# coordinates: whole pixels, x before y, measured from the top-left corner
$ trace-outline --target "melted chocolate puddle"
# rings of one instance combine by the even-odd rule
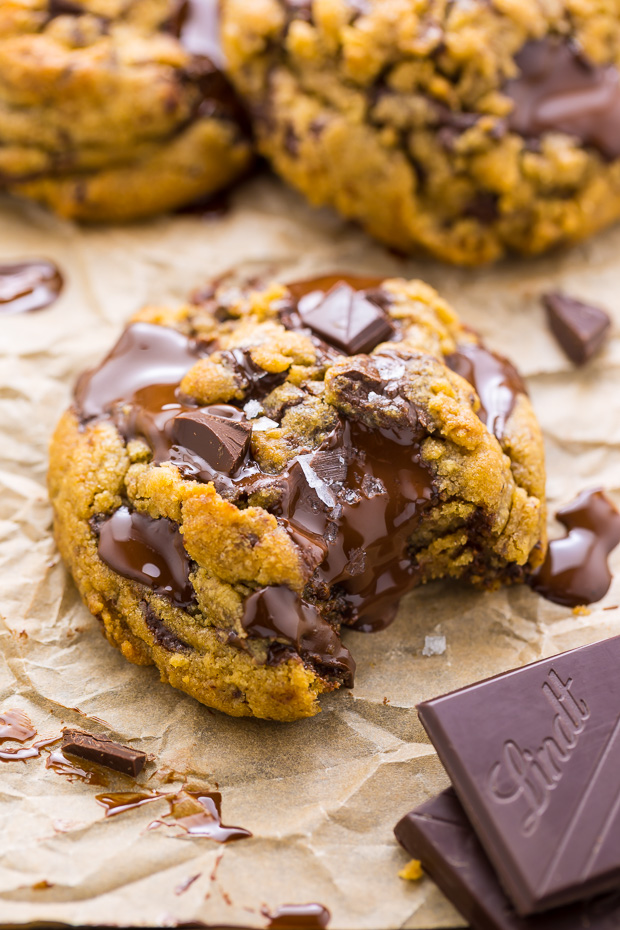
[[[612,160],[620,157],[620,74],[615,66],[598,66],[588,62],[567,40],[556,37],[548,37],[541,40],[528,42],[517,55],[516,61],[521,73],[519,77],[506,83],[505,92],[515,103],[509,118],[511,128],[525,137],[537,137],[546,132],[561,132],[575,137],[582,143],[597,148],[605,158]]]
[[[0,715],[0,743],[11,741],[23,743],[33,738],[37,733],[26,713],[19,709],[9,709]],[[46,746],[58,741],[59,737],[41,739],[28,747],[23,746],[17,747],[1,747],[0,752],[0,761],[10,762],[15,761],[25,761],[32,758],[38,758],[41,754],[41,749]]]
[[[227,826],[222,823],[221,804],[222,798],[220,792],[192,791],[184,789],[180,794],[169,799],[170,807],[170,815],[174,820],[174,825],[179,826],[188,836],[196,838],[206,838],[218,843],[224,844],[253,836],[251,832],[241,827]]]
[[[557,518],[568,530],[567,537],[550,541],[544,564],[530,577],[530,586],[545,598],[561,605],[572,607],[596,602],[603,598],[610,586],[612,578],[606,558],[620,542],[620,514],[601,489],[581,493],[574,502],[558,512]]]
[[[331,916],[330,911],[321,904],[311,903],[303,905],[283,905],[272,914],[266,911],[261,911],[268,920],[265,930],[324,930],[328,927]]]
[[[113,792],[96,795],[96,801],[105,808],[105,817],[109,817],[121,814],[130,810],[136,809],[148,803],[167,797],[167,793],[144,791],[129,791],[125,792]]]
[[[107,787],[109,783],[108,779],[100,772],[94,768],[90,768],[87,763],[77,764],[63,753],[62,749],[58,748],[49,752],[46,761],[46,768],[50,769],[66,777],[71,781],[79,780],[89,784],[101,787]]]
[[[63,279],[56,265],[46,260],[31,260],[18,263],[0,264],[0,314],[15,314],[35,311],[43,309],[54,303],[62,291]]]
[[[9,740],[20,742],[25,742],[35,736],[37,732],[26,713],[19,709],[8,709],[0,715],[0,743]]]

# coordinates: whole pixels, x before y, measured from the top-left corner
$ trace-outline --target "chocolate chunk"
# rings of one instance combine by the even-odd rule
[[[149,629],[158,645],[170,652],[188,653],[192,651],[192,647],[174,633],[155,612],[150,604],[146,604],[143,608],[146,626]]]
[[[326,293],[319,291],[306,294],[298,303],[298,311],[304,324],[314,331],[321,338],[350,355],[369,352],[381,342],[390,339],[394,331],[392,325],[382,308],[364,292],[356,290],[345,282],[338,283]]]
[[[506,423],[514,408],[517,396],[521,393],[527,393],[525,385],[516,369],[506,358],[491,352],[478,343],[461,343],[455,352],[446,356],[445,361],[450,368],[470,383],[475,389],[480,401],[478,416],[499,439],[503,437]]]
[[[573,503],[558,512],[555,518],[568,529],[568,536],[550,541],[545,560],[529,579],[530,587],[549,600],[570,607],[593,603],[602,599],[610,587],[612,577],[606,558],[620,542],[620,515],[611,500],[600,489],[581,493]]]
[[[518,913],[522,916],[564,905],[616,888],[620,880],[620,712],[620,636],[556,656],[421,704],[418,709],[421,720],[451,778],[455,791]]]
[[[77,729],[65,728],[63,732],[62,751],[69,754],[94,762],[118,772],[135,777],[142,771],[148,756],[143,752],[135,750],[113,741],[106,737],[98,737]]]
[[[525,137],[537,137],[547,132],[563,133],[576,137],[579,142],[597,148],[605,158],[612,160],[620,157],[620,73],[614,65],[598,66],[587,61],[575,46],[565,39],[558,37],[547,37],[540,40],[528,42],[517,55],[516,62],[520,70],[520,76],[508,82],[504,91],[515,103],[509,118],[510,128]]]
[[[615,930],[620,924],[620,892],[616,891],[610,894],[525,918],[518,916],[502,889],[490,863],[473,830],[452,788],[448,789],[402,818],[394,829],[398,841],[411,856],[421,861],[423,867],[474,930]]]
[[[180,414],[173,420],[172,435],[175,443],[188,449],[200,456],[211,468],[229,475],[236,471],[243,461],[249,447],[252,429],[251,425],[236,408],[223,405],[217,407],[205,408]]]
[[[121,507],[98,525],[98,553],[100,558],[114,571],[122,576],[146,585],[156,593],[170,597],[179,607],[188,607],[195,602],[194,590],[189,579],[190,562],[177,525],[167,518],[153,519],[145,514],[131,511],[126,507]]]
[[[611,325],[611,319],[603,309],[580,301],[558,292],[543,294],[543,301],[546,308],[548,324],[560,346],[571,361],[578,365],[586,363],[603,345]]]
[[[85,11],[83,5],[72,1],[73,0],[49,0],[48,5],[49,16],[52,18],[63,15],[74,15],[76,16],[83,15]]]
[[[18,263],[0,264],[0,314],[15,314],[40,310],[53,304],[59,296],[63,287],[63,278],[55,264],[45,260],[32,260]]]

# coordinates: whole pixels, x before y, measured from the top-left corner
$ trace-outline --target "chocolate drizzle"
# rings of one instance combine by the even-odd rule
[[[170,816],[174,818],[175,825],[181,828],[187,836],[194,838],[204,838],[223,844],[251,837],[253,833],[242,827],[223,825],[221,808],[222,798],[221,793],[216,791],[194,790],[183,789],[179,794],[168,799],[170,806]]]
[[[545,39],[528,42],[515,58],[521,75],[507,83],[504,91],[515,103],[509,118],[511,128],[526,138],[536,138],[547,132],[557,132],[575,136],[582,144],[594,146],[607,159],[612,160],[620,157],[620,73],[614,65],[598,66],[587,61],[575,46],[560,37],[546,37]]]
[[[145,514],[130,510],[126,507],[121,507],[98,525],[99,536],[98,549],[100,558],[113,570],[152,589],[156,593],[168,596],[179,607],[189,607],[194,603],[195,597],[189,577],[189,559],[183,544],[183,540],[176,524],[166,518],[154,519]]]
[[[581,493],[574,502],[557,513],[557,518],[568,530],[567,536],[550,542],[544,563],[531,577],[530,586],[545,598],[559,604],[572,607],[596,602],[603,598],[610,586],[612,577],[607,562],[607,557],[620,542],[620,513],[601,489]]]
[[[36,311],[48,307],[58,299],[63,287],[63,277],[54,263],[44,260],[31,260],[18,263],[0,264],[0,314],[15,314]]]
[[[487,427],[500,441],[504,434],[506,423],[514,408],[517,396],[522,393],[527,393],[525,385],[519,373],[507,359],[488,350],[483,346],[476,343],[462,343],[457,346],[457,350],[445,358],[446,364],[473,386],[480,399],[480,408],[477,414]]]

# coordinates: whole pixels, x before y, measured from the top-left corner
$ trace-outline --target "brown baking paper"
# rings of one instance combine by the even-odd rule
[[[509,354],[525,375],[546,436],[550,512],[586,488],[603,485],[620,499],[620,227],[566,254],[479,271],[452,270],[435,264],[399,260],[329,213],[315,212],[271,178],[258,178],[237,192],[231,212],[216,221],[181,216],[121,229],[77,229],[32,208],[2,203],[0,259],[42,256],[54,259],[66,276],[66,289],[57,304],[43,312],[0,318],[0,710],[19,706],[31,716],[41,738],[59,734],[62,724],[112,736],[153,756],[143,780],[160,789],[166,769],[186,774],[191,783],[222,791],[224,823],[249,828],[254,837],[223,846],[206,839],[189,839],[173,827],[148,825],[169,811],[165,799],[108,819],[94,796],[103,789],[66,778],[45,767],[46,757],[0,765],[0,924],[48,921],[82,924],[174,925],[183,921],[262,927],[281,904],[319,902],[331,911],[330,929],[451,927],[463,922],[428,879],[408,883],[397,876],[408,859],[391,834],[394,824],[407,811],[447,785],[447,779],[418,722],[415,702],[554,653],[620,633],[620,576],[604,600],[582,616],[544,601],[525,587],[484,594],[454,584],[434,583],[404,599],[396,622],[385,633],[344,635],[359,665],[355,688],[326,697],[321,715],[292,725],[228,718],[159,682],[156,670],[132,666],[103,640],[97,623],[83,607],[55,549],[45,486],[47,444],[56,420],[67,405],[76,374],[99,359],[115,341],[127,317],[147,302],[177,301],[211,276],[230,272],[292,279],[332,270],[426,278],[497,351]],[[556,286],[605,306],[616,318],[611,340],[595,363],[576,371],[556,346],[545,325],[539,293]],[[446,636],[444,655],[422,655],[426,635]],[[172,792],[181,785],[178,779],[163,787]],[[620,568],[620,551],[611,560]]]

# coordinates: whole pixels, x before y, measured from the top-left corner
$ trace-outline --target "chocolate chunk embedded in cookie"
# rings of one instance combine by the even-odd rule
[[[511,363],[487,350],[431,288],[419,281],[354,279],[336,276],[298,284],[234,289],[214,286],[200,302],[169,311],[143,312],[130,324],[101,365],[79,378],[73,407],[62,417],[52,442],[49,480],[58,544],[89,609],[102,620],[106,635],[132,662],[157,664],[163,679],[207,704],[232,714],[291,720],[317,713],[319,694],[353,683],[354,662],[340,636],[344,626],[377,631],[393,620],[401,595],[429,579],[452,576],[485,588],[526,579],[546,551],[542,438],[523,384]]]

